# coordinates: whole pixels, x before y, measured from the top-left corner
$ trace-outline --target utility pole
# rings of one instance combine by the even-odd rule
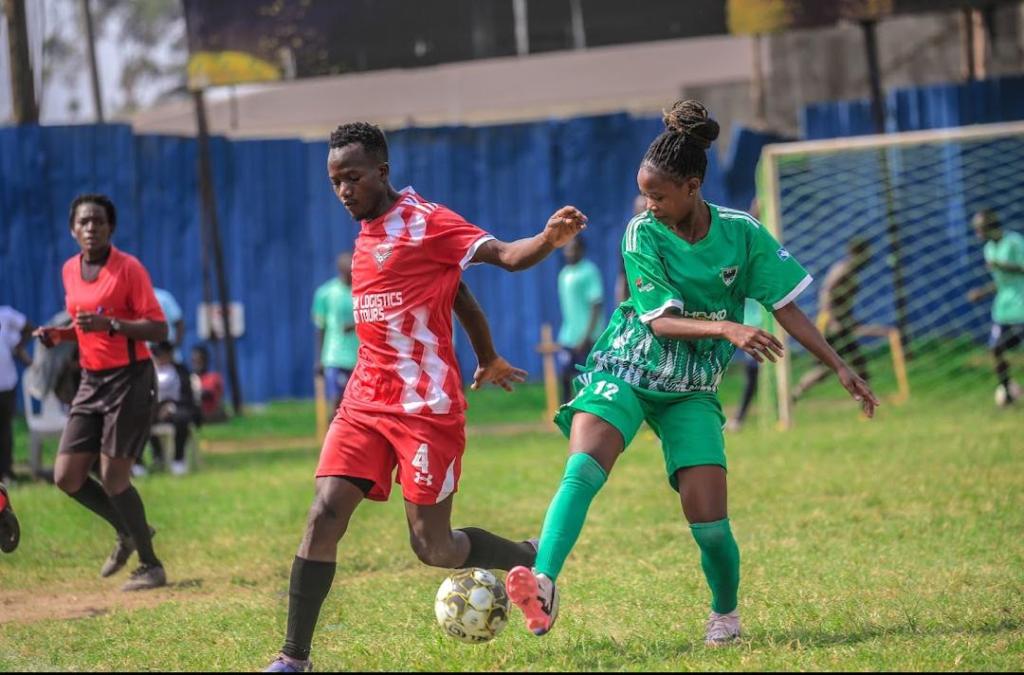
[[[92,90],[96,115],[96,121],[100,124],[104,123],[104,115],[96,53],[94,28],[90,0],[81,0],[81,7],[86,33]]]
[[[11,88],[14,122],[18,125],[33,124],[38,123],[39,113],[34,88],[34,79],[29,54],[27,24],[24,0],[3,0],[4,12],[7,24],[7,28],[11,77]]]

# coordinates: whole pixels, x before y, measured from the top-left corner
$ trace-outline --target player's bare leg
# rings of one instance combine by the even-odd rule
[[[337,546],[346,531],[352,515],[372,485],[369,481],[336,477],[321,477],[316,480],[316,495],[308,515],[305,532],[292,566],[289,593],[289,608],[286,640],[280,654],[268,668],[267,672],[307,672],[312,666],[309,656],[312,638],[323,602],[330,590],[336,570]]]

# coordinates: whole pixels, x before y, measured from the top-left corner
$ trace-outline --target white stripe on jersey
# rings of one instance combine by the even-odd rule
[[[637,245],[639,226],[644,219],[645,214],[639,214],[631,220],[627,226],[626,239],[626,248],[627,252],[637,252]]]
[[[388,327],[386,341],[396,352],[395,371],[404,382],[401,404],[406,413],[413,414],[418,413],[425,407],[426,403],[416,390],[422,373],[420,366],[412,358],[412,354],[415,344],[412,338],[402,333],[401,329],[404,322],[404,313],[397,313],[388,320]]]
[[[422,345],[421,369],[427,375],[428,383],[425,399],[425,403],[435,414],[444,414],[449,412],[451,407],[451,399],[445,392],[444,385],[448,374],[449,368],[437,353],[438,338],[428,329],[429,312],[427,307],[421,306],[411,312],[415,320],[411,338]]]
[[[743,219],[756,228],[760,228],[761,224],[752,216],[748,213],[724,207],[718,207],[719,215],[729,219]]]

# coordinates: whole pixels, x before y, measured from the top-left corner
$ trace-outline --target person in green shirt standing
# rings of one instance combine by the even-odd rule
[[[971,223],[977,237],[984,242],[984,259],[993,279],[989,285],[969,290],[968,299],[974,303],[995,292],[992,310],[992,326],[990,345],[995,361],[996,374],[999,381],[996,399],[1001,405],[1008,405],[1021,395],[1019,389],[1011,379],[1009,365],[1005,357],[1007,351],[1024,344],[1024,235],[1011,231],[1004,231],[996,213],[986,208],[973,216]]]
[[[749,296],[773,313],[776,320],[817,358],[828,365],[869,417],[879,403],[867,384],[836,353],[793,301],[812,281],[804,269],[751,215],[704,202],[700,191],[707,164],[706,150],[720,130],[699,101],[682,101],[665,114],[667,129],[650,145],[638,173],[638,183],[649,209],[630,220],[621,245],[631,297],[620,305],[587,359],[587,370],[576,379],[576,397],[558,411],[556,422],[569,439],[569,456],[562,482],[546,514],[534,568],[516,567],[505,580],[510,599],[524,612],[528,629],[541,636],[550,630],[558,614],[558,598],[555,582],[582,529],[589,506],[617,460],[645,420],[660,438],[669,485],[678,492],[683,512],[701,553],[702,567],[713,597],[704,640],[709,647],[731,642],[741,634],[737,597],[740,569],[739,552],[728,521],[723,427],[725,420],[716,392],[725,368],[737,347],[759,361],[778,359],[784,346],[767,331],[743,325],[744,301]]]
[[[331,405],[332,414],[337,409],[356,364],[359,344],[356,336],[351,287],[352,273],[352,253],[347,251],[340,254],[337,259],[338,276],[320,286],[315,293],[312,308],[312,317],[316,330],[317,347],[315,367],[316,375],[324,375],[326,396]]]
[[[576,374],[575,364],[584,362],[592,346],[603,330],[603,286],[600,271],[594,263],[585,257],[585,244],[579,236],[568,243],[563,250],[565,264],[558,275],[558,291],[562,317],[562,321],[557,340],[562,349],[560,354],[563,402],[567,402],[571,397],[572,381]]]

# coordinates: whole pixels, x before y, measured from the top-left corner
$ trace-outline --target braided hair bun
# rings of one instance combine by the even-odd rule
[[[714,119],[710,118],[707,108],[697,100],[685,100],[676,102],[671,109],[663,113],[663,120],[668,130],[686,136],[686,142],[706,150],[718,138],[720,131],[719,125]]]

